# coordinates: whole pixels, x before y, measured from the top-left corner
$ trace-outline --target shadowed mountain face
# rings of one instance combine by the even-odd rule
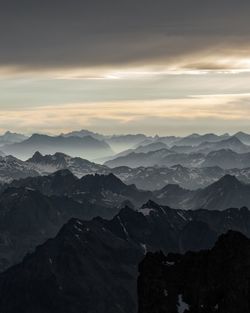
[[[102,175],[87,175],[79,179],[68,170],[61,170],[47,176],[42,176],[30,177],[14,181],[9,185],[4,186],[3,189],[9,186],[16,187],[27,187],[35,189],[46,195],[55,195],[59,196],[66,195],[72,198],[76,201],[84,204],[85,201],[105,207],[120,207],[124,201],[130,201],[135,205],[140,205],[151,198],[153,198],[153,193],[149,191],[140,191],[133,185],[126,185],[118,178],[114,174]]]
[[[221,178],[227,174],[235,176],[241,181],[246,183],[250,183],[250,168],[245,168],[223,169],[217,166],[209,167],[198,167],[194,168],[177,165],[170,167],[144,167],[132,168],[124,166],[113,168],[91,162],[85,159],[78,157],[73,157],[58,152],[53,155],[46,155],[36,152],[32,157],[26,161],[22,161],[14,157],[10,156],[0,157],[0,183],[8,183],[15,179],[23,178],[31,176],[47,175],[56,171],[64,169],[70,170],[73,174],[79,178],[89,174],[107,174],[112,173],[122,180],[125,184],[135,184],[139,189],[148,190],[154,190],[163,188],[168,184],[176,184],[185,189],[196,189],[206,187]]]
[[[32,156],[36,151],[40,151],[42,153],[49,154],[58,152],[62,152],[74,156],[79,156],[91,159],[103,156],[111,155],[112,151],[110,147],[106,142],[98,140],[92,137],[88,136],[82,138],[78,137],[67,137],[61,136],[53,137],[45,135],[34,134],[29,138],[19,143],[4,146],[3,149],[4,153],[12,154],[17,157],[22,159],[26,159]]]
[[[229,207],[241,207],[243,206],[250,207],[250,185],[240,182],[236,177],[229,175],[224,175],[221,179],[205,188],[194,191],[186,190],[181,188],[177,185],[168,185],[160,190],[154,192],[154,195],[157,202],[168,205],[172,207],[186,209],[193,209],[193,210],[201,208],[211,210],[223,210]]]
[[[205,313],[210,312],[233,313],[250,312],[250,306],[249,300],[250,296],[249,278],[250,274],[250,240],[240,233],[229,231],[227,234],[221,235],[215,245],[212,249],[199,252],[188,252],[184,255],[176,254],[170,254],[166,257],[161,253],[150,254],[149,252],[139,267],[140,274],[138,282],[139,313],[153,313],[170,312],[177,313],[181,312]]]
[[[222,149],[218,142],[218,149],[205,152],[201,150],[196,150],[191,147],[181,148],[164,149],[142,153],[136,153],[133,151],[124,156],[112,157],[112,159],[105,162],[105,165],[111,168],[122,166],[127,166],[133,168],[142,166],[147,167],[170,167],[178,164],[184,167],[191,168],[197,168],[217,166],[221,167],[223,169],[245,168],[250,167],[250,152],[238,153],[229,149]]]
[[[95,206],[86,200],[83,205],[75,201],[71,198],[64,196],[47,196],[33,189],[25,187],[19,188],[9,188],[0,195],[0,271],[22,260],[25,254],[33,250],[35,246],[42,243],[49,238],[56,235],[61,226],[73,217],[77,217],[85,219],[90,219],[98,215],[105,217],[111,217],[117,212],[118,208],[107,208],[97,204]]]
[[[0,275],[0,312],[14,313],[19,312],[31,313],[35,312],[48,313],[77,313],[81,312],[112,313],[135,313],[137,309],[136,289],[137,271],[137,265],[143,258],[147,251],[184,252],[191,248],[195,250],[212,247],[218,235],[229,229],[239,230],[250,236],[250,212],[246,209],[230,209],[222,212],[205,210],[189,211],[175,210],[161,206],[149,201],[137,211],[131,209],[127,207],[123,209],[111,220],[96,218],[91,221],[84,221],[77,219],[72,219],[65,225],[54,239],[50,239],[33,253],[25,258],[22,263],[11,268]],[[200,271],[194,267],[195,273]],[[229,255],[225,254],[224,259]]]
[[[196,189],[206,187],[221,178],[227,174],[235,176],[241,181],[246,183],[250,183],[250,168],[238,169],[223,169],[217,166],[192,168],[179,165],[175,165],[171,167],[145,167],[131,168],[123,166],[110,169],[106,166],[94,163],[79,157],[73,157],[58,152],[53,155],[46,155],[36,152],[32,157],[25,162],[11,156],[0,157],[0,183],[8,183],[15,179],[24,178],[30,176],[47,175],[56,171],[64,169],[70,170],[73,174],[79,178],[89,174],[107,174],[112,173],[122,180],[125,184],[135,184],[139,189],[148,190],[154,190],[163,188],[168,184],[176,184],[185,189]]]
[[[163,205],[167,205],[174,208],[185,209],[185,210],[202,208],[212,210],[223,210],[229,207],[250,207],[250,185],[239,181],[236,177],[227,174],[217,181],[205,188],[196,190],[189,190],[182,188],[175,184],[169,184],[159,190],[152,191],[140,190],[133,185],[127,185],[112,173],[107,175],[87,175],[79,179],[68,170],[61,170],[47,176],[39,176],[16,180],[7,185],[2,186],[2,190],[9,187],[26,187],[35,189],[46,195],[68,196],[80,203],[89,202],[87,203],[97,204],[103,207],[121,207],[124,202],[128,201],[138,207],[150,199],[155,201]]]

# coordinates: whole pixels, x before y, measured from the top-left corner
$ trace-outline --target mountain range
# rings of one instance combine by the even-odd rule
[[[74,156],[79,156],[91,159],[112,154],[112,151],[110,147],[105,141],[101,141],[94,138],[90,136],[86,136],[82,138],[78,137],[50,136],[46,135],[34,134],[29,138],[21,142],[12,144],[6,145],[2,147],[2,151],[7,154],[11,154],[17,157],[22,159],[26,159],[32,156],[36,151],[40,151],[42,153],[49,154],[58,152],[62,152]]]
[[[105,207],[119,207],[128,200],[132,206],[137,206],[150,199],[160,203],[174,208],[185,209],[196,209],[203,208],[211,210],[215,209],[222,210],[231,207],[250,207],[250,197],[249,170],[234,170],[231,174],[237,173],[239,177],[246,179],[241,181],[234,176],[229,174],[220,177],[224,172],[216,168],[208,168],[201,172],[201,177],[207,178],[206,182],[212,180],[211,184],[205,184],[206,187],[193,190],[184,188],[175,183],[166,184],[162,188],[154,190],[140,190],[133,184],[125,184],[119,177],[123,177],[126,182],[130,182],[123,169],[116,168],[112,174],[109,169],[104,168],[100,170],[106,174],[89,174],[79,178],[72,174],[67,168],[48,175],[40,176],[34,175],[30,177],[15,180],[7,184],[3,184],[2,189],[3,190],[9,187],[22,187],[33,188],[46,195],[66,195],[81,203],[85,201],[92,203],[97,203]],[[178,170],[180,179],[185,183],[185,169],[181,168],[165,169],[174,172],[178,178]],[[186,171],[187,178],[186,185],[191,181],[190,176],[198,183],[197,178],[197,171]],[[133,176],[132,181],[136,180],[136,176]],[[151,183],[155,182],[151,179]]]
[[[43,155],[37,151],[33,156],[24,163],[19,159],[17,165],[21,164],[31,170],[42,175],[46,175],[62,169],[69,169],[73,174],[79,178],[88,174],[107,174],[112,173],[115,175],[127,184],[135,184],[139,189],[150,190],[161,189],[167,184],[178,184],[183,188],[196,189],[205,187],[227,174],[235,176],[240,180],[246,183],[250,183],[250,168],[239,169],[237,168],[225,170],[217,166],[196,168],[184,167],[180,165],[175,165],[169,168],[165,167],[145,167],[131,168],[124,166],[110,169],[109,167],[88,161],[88,160],[77,157],[71,157],[62,153],[57,153],[53,155]],[[0,177],[3,182],[5,178],[8,183],[12,179],[16,179],[20,177],[32,176],[28,173],[19,171],[15,164],[11,164],[14,170],[21,175],[14,175],[12,171],[8,177],[8,171],[5,171],[3,165],[2,167],[4,175],[2,176],[0,171]],[[9,156],[5,158],[1,160],[8,160]]]
[[[183,153],[195,153],[199,152],[206,153],[223,149],[229,149],[238,153],[249,152],[250,139],[250,135],[242,132],[239,132],[233,135],[226,134],[222,135],[210,134],[198,135],[200,134],[192,134],[184,137],[168,136],[147,136],[143,134],[105,135],[82,129],[79,131],[72,131],[68,133],[63,133],[59,135],[51,136],[44,134],[33,134],[30,137],[22,134],[13,133],[9,131],[0,136],[0,145],[3,151],[8,154],[12,154],[17,157],[24,159],[28,158],[37,150],[43,153],[53,153],[60,152],[75,156],[79,156],[91,159],[112,159],[115,151],[119,157],[119,153],[126,154],[131,150],[135,153],[155,151],[158,144],[158,150],[165,148],[169,148],[172,152]],[[144,151],[143,146],[148,146]],[[79,147],[76,146],[78,142]]]
[[[182,152],[176,152],[170,149],[161,149],[161,150],[146,152],[148,153],[139,153],[131,152],[124,156],[113,157],[112,159],[105,162],[105,165],[112,168],[116,167],[125,166],[133,168],[140,167],[140,166],[147,167],[170,167],[176,165],[181,165],[185,167],[198,167],[196,168],[205,167],[218,166],[224,169],[245,168],[250,166],[250,152],[242,153],[238,153],[233,151],[229,149],[224,149],[220,150],[212,151],[207,154],[199,152],[184,153]]]
[[[174,208],[189,209],[195,210],[201,208],[209,210],[223,210],[229,207],[237,207],[237,208],[245,206],[250,208],[250,184],[246,184],[239,181],[236,177],[229,175],[224,175],[221,179],[202,189],[192,190],[183,189],[177,185],[167,185],[160,190],[153,192],[156,201],[165,205],[168,205]]]

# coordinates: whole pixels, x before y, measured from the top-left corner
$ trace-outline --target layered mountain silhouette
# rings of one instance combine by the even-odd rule
[[[2,149],[5,153],[12,154],[17,157],[22,159],[26,159],[30,157],[37,151],[46,154],[52,154],[57,152],[61,152],[75,156],[79,156],[91,159],[96,158],[99,156],[104,156],[111,155],[112,151],[110,147],[106,142],[98,140],[90,136],[86,136],[82,138],[78,137],[70,137],[58,136],[54,137],[46,135],[34,134],[29,138],[19,143],[4,146]]]
[[[3,146],[7,144],[11,144],[21,142],[27,139],[28,137],[22,134],[15,133],[8,131],[7,130],[4,134],[0,135],[0,146]]]
[[[213,151],[217,151],[222,149],[229,150],[233,151],[237,153],[243,153],[250,152],[250,146],[244,144],[236,137],[231,137],[229,138],[221,141],[215,142],[203,142],[199,145],[196,147],[194,151],[199,152],[205,153],[206,154]]]
[[[149,252],[139,267],[140,275],[138,281],[138,291],[139,313],[180,312],[211,312],[232,313],[249,312],[250,308],[249,300],[250,294],[249,280],[250,258],[250,240],[239,232],[229,231],[228,233],[221,235],[212,249],[199,252],[189,252],[184,255],[176,254],[169,254],[165,256],[161,253],[150,254]]]
[[[193,209],[193,210],[201,208],[209,210],[223,210],[229,207],[241,207],[243,206],[250,207],[250,185],[239,181],[236,177],[230,175],[226,175],[214,183],[203,189],[199,189],[195,191],[187,190],[182,188],[177,185],[168,185],[160,190],[154,192],[154,196],[156,197],[157,201],[163,204],[176,208],[189,209]]]
[[[49,175],[31,177],[15,180],[8,184],[3,185],[2,190],[11,187],[26,187],[35,189],[46,195],[68,196],[81,203],[87,202],[96,203],[106,207],[121,207],[127,200],[134,206],[138,206],[150,199],[155,201],[163,205],[167,205],[171,207],[188,210],[190,209],[195,210],[201,208],[212,210],[223,210],[229,207],[250,207],[250,185],[240,181],[234,176],[228,174],[203,189],[192,190],[183,188],[176,184],[169,184],[158,190],[150,191],[137,189],[135,185],[128,185],[121,181],[117,176],[112,173],[105,175],[100,174],[86,175],[79,179],[68,170],[61,170]]]
[[[2,189],[10,187],[26,187],[35,189],[44,194],[49,196],[54,195],[61,196],[65,195],[72,198],[80,203],[85,203],[85,201],[98,204],[107,207],[121,207],[124,201],[129,201],[135,205],[140,205],[144,202],[153,197],[152,192],[139,190],[133,185],[127,185],[120,180],[119,178],[112,174],[104,175],[94,174],[96,175],[88,175],[84,176],[80,179],[73,175],[69,170],[65,169],[66,170],[60,170],[52,174],[44,176],[29,177],[24,179],[15,180],[9,184],[3,186]]]
[[[175,142],[176,145],[181,146],[197,146],[204,142],[209,142],[213,143],[214,142],[218,142],[230,138],[230,135],[228,134],[218,135],[211,133],[202,135],[194,133],[183,138],[181,138]]]
[[[204,153],[199,151],[195,152],[193,148],[185,147],[185,151],[185,152],[181,151],[176,152],[176,148],[168,149],[163,149],[155,151],[144,153],[135,153],[134,151],[124,156],[112,157],[112,159],[105,162],[105,165],[112,168],[116,167],[125,166],[133,168],[140,167],[140,166],[147,167],[170,167],[178,164],[184,167],[194,167],[198,168],[205,167],[211,167],[218,166],[224,169],[245,168],[250,167],[250,152],[242,153],[237,153],[229,149],[222,149],[214,151]],[[189,152],[186,152],[187,148]],[[218,144],[218,148],[220,147]]]
[[[16,312],[54,312],[92,312],[102,313],[121,312],[136,313],[136,293],[137,265],[148,251],[156,252],[160,250],[165,253],[172,252],[185,252],[191,248],[197,250],[211,248],[219,234],[230,229],[239,230],[250,236],[250,213],[248,209],[231,209],[224,211],[209,211],[205,210],[191,211],[174,210],[167,207],[160,206],[152,202],[148,202],[137,211],[131,209],[127,207],[123,209],[111,220],[96,218],[90,221],[85,221],[78,219],[72,219],[63,227],[55,238],[49,240],[37,248],[35,252],[26,256],[21,263],[9,269],[0,275],[0,311],[9,313]],[[232,243],[228,244],[228,250],[223,251],[224,259],[230,260],[226,251],[230,251]],[[195,267],[196,263],[192,261],[193,267],[198,274],[200,269]],[[238,256],[243,260],[244,252]],[[191,285],[195,280],[190,280]],[[32,231],[30,235],[33,238]]]

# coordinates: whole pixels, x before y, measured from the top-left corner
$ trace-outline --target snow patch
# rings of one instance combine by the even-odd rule
[[[144,254],[145,256],[147,252],[147,248],[146,244],[141,243],[141,246],[144,252]]]
[[[139,209],[139,212],[143,214],[145,216],[149,216],[151,212],[156,211],[154,209],[150,208],[143,208]]]
[[[186,311],[184,310],[189,310],[189,305],[183,301],[183,295],[181,294],[179,294],[178,297],[177,312],[179,313],[183,313]]]

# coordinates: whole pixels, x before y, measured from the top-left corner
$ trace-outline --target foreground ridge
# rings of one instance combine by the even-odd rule
[[[239,232],[229,231],[225,234],[221,235],[211,250],[206,250],[198,252],[188,252],[184,255],[176,254],[168,254],[166,257],[162,252],[152,253],[148,253],[139,266],[140,275],[138,279],[138,285],[139,313],[157,313],[164,312],[201,313],[206,312],[235,313],[250,312],[250,305],[249,301],[250,293],[249,281],[250,273],[250,240]]]

